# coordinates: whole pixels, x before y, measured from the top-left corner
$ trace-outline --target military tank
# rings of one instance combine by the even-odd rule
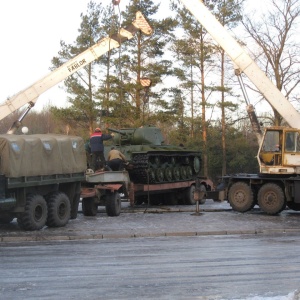
[[[201,168],[201,152],[190,150],[182,146],[168,145],[164,143],[164,139],[160,129],[154,126],[144,126],[139,128],[125,128],[119,130],[108,128],[109,131],[115,133],[113,139],[114,147],[123,153],[130,164],[128,170],[131,181],[135,183],[151,184],[158,183],[173,182],[191,180],[195,179],[200,172]],[[105,146],[105,156],[107,156],[111,146]]]

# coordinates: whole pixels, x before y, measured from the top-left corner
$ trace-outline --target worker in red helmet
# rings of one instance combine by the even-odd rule
[[[91,168],[94,172],[98,169],[102,169],[103,168],[105,164],[104,149],[103,141],[111,139],[113,136],[113,134],[103,134],[100,128],[96,128],[93,133],[90,137],[90,143],[89,141],[92,157]],[[99,168],[97,162],[100,158],[100,163]]]

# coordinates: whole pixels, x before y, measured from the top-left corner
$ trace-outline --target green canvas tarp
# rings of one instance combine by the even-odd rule
[[[86,161],[86,157],[83,138],[74,136],[70,136],[50,134],[22,135],[11,135],[5,134],[0,136],[0,173],[8,177],[37,176],[58,174],[79,173],[85,171],[87,166]]]

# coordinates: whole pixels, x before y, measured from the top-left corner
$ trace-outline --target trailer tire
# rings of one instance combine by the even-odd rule
[[[46,225],[46,222],[48,214],[47,204],[46,201],[43,196],[36,194],[28,194],[26,198],[25,207],[25,211],[22,213],[20,215],[17,219],[18,224],[22,229],[27,230],[33,231],[34,230],[38,230],[42,228]]]
[[[83,198],[82,201],[82,211],[85,217],[86,216],[97,216],[98,206],[95,202],[93,197],[88,197],[90,198]]]
[[[228,199],[229,203],[233,210],[240,212],[246,212],[250,210],[254,207],[255,203],[255,200],[253,196],[253,192],[251,188],[247,183],[240,181],[239,182],[235,182],[230,188],[228,194]]]
[[[108,216],[119,216],[121,211],[121,198],[119,193],[115,191],[116,192],[106,194],[106,212]]]
[[[206,188],[204,184],[201,184],[200,187],[200,191],[205,192],[206,195]],[[205,204],[206,200],[206,199],[204,196],[199,202],[199,204]]]
[[[184,203],[188,205],[194,205],[196,203],[194,199],[195,187],[195,185],[192,185],[188,188],[187,188],[184,194]]]
[[[50,194],[47,198],[48,212],[48,217],[46,223],[47,226],[52,227],[61,227],[65,226],[68,222],[70,218],[71,207],[69,198],[68,197],[65,193],[61,192],[55,192]]]
[[[276,184],[272,183],[267,183],[262,186],[258,192],[258,204],[262,211],[263,211],[269,215],[274,215],[278,214],[283,210],[285,209],[286,205],[286,203],[284,193],[281,187]]]

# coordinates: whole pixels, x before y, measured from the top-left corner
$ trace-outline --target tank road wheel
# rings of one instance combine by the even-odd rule
[[[17,219],[17,221],[19,225],[22,229],[29,230],[38,230],[44,227],[45,226],[48,214],[47,205],[46,201],[43,196],[36,194],[29,194],[26,199],[25,206],[25,210]]]
[[[106,194],[106,212],[108,216],[119,216],[121,211],[121,198],[119,193],[117,192],[113,192],[115,193],[110,193]]]
[[[188,188],[187,188],[184,194],[184,203],[188,205],[193,205],[197,202],[194,200],[195,186],[196,185],[192,185]]]
[[[191,179],[193,176],[193,171],[191,166],[186,166],[186,169],[187,179]]]
[[[173,179],[177,181],[180,179],[180,171],[178,167],[173,167],[172,170]]]
[[[286,203],[283,191],[277,184],[272,183],[268,183],[263,185],[260,189],[258,193],[258,204],[261,209],[266,213],[270,215],[275,215],[281,212],[286,207]]]
[[[159,168],[155,170],[155,177],[157,182],[163,182],[164,178],[164,170],[161,168]]]
[[[254,207],[255,203],[252,190],[250,186],[244,182],[235,182],[230,188],[228,194],[228,200],[233,210],[240,212],[246,212],[250,210]]]
[[[187,179],[186,167],[185,166],[181,166],[180,169],[180,175],[181,179],[185,180],[186,179]]]
[[[172,181],[172,169],[170,167],[166,167],[168,168],[165,168],[164,172],[164,176],[167,182],[168,182]]]
[[[97,214],[98,206],[95,202],[93,197],[88,197],[90,198],[83,198],[82,201],[82,211],[85,217],[86,216],[96,216]]]
[[[65,226],[68,222],[70,218],[71,208],[70,201],[68,197],[65,193],[60,192],[56,192],[51,194],[47,197],[48,211],[48,218],[46,224],[47,226],[52,227],[61,227]]]

